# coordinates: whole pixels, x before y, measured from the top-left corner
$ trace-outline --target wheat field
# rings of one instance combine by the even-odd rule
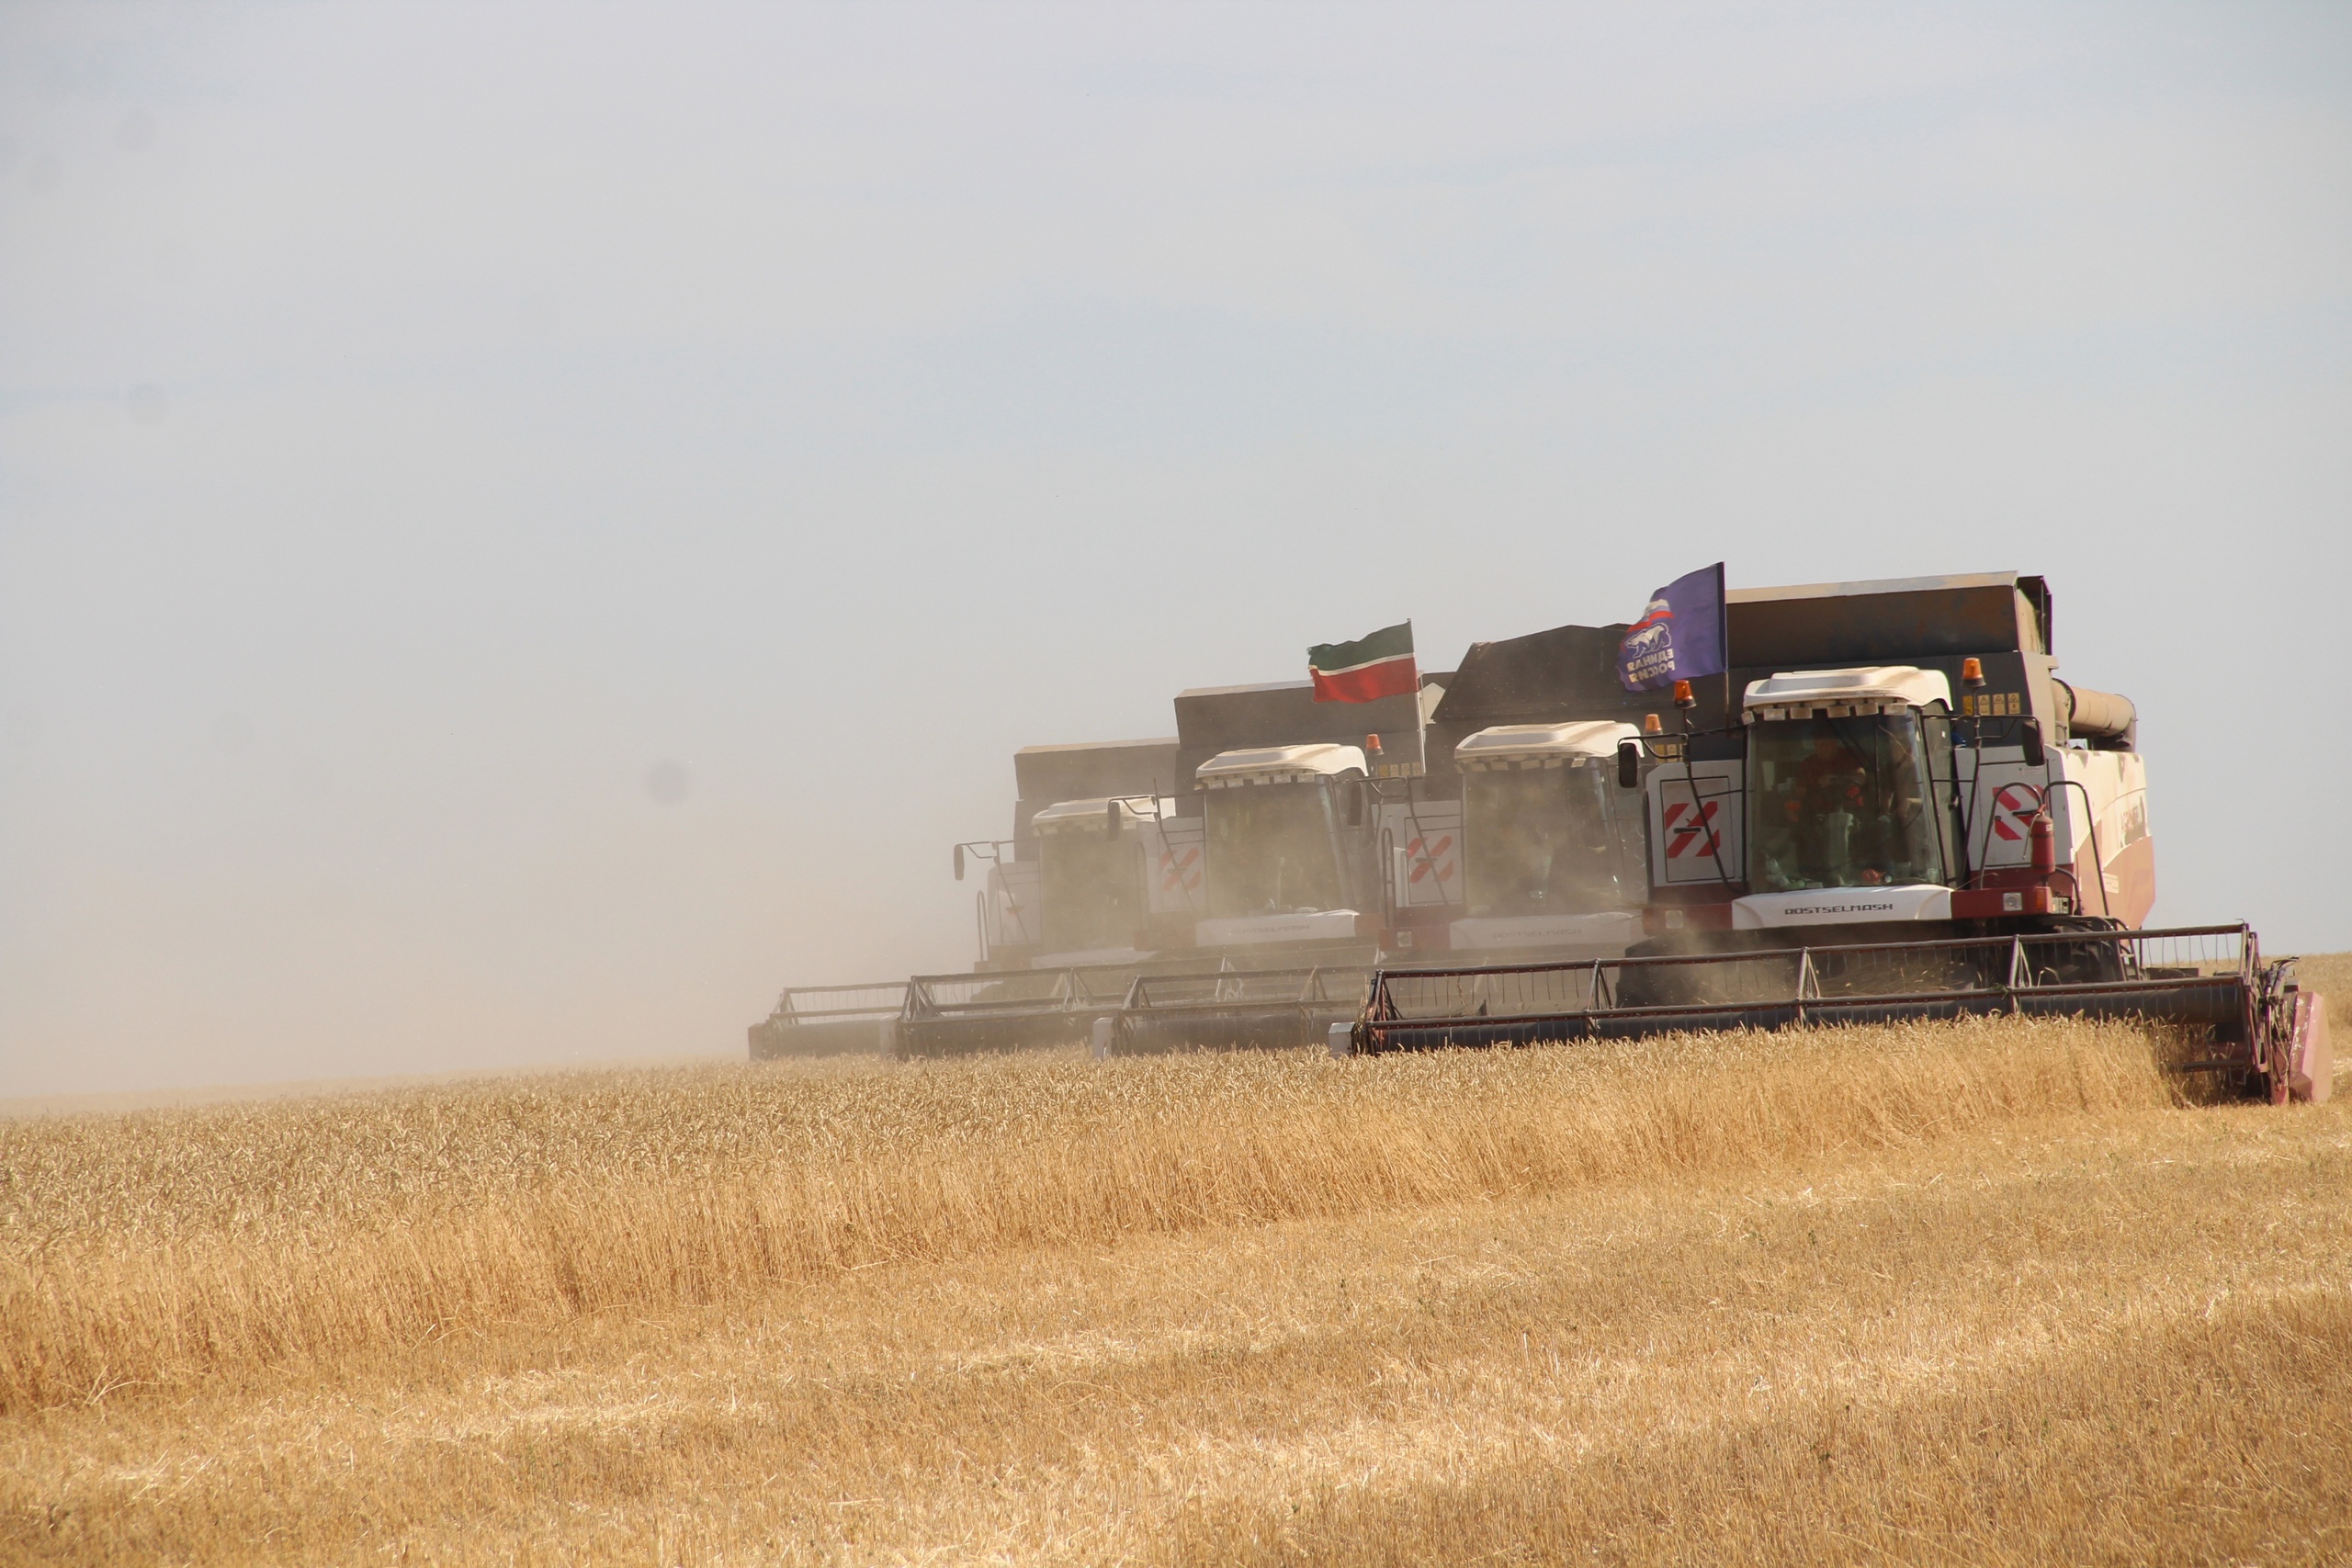
[[[1044,1055],[899,1067],[854,1062],[600,1074],[0,1125],[0,1557],[11,1562],[2322,1562],[2352,1558],[2352,1123],[2344,1108],[2186,1105],[2155,1063],[2175,1043],[2137,1026],[2005,1021],[1334,1063],[1308,1053],[1114,1061]]]

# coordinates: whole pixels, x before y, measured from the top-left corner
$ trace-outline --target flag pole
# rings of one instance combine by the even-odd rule
[[[1724,728],[1726,734],[1735,733],[1731,721],[1732,712],[1733,669],[1728,630],[1727,590],[1725,563],[1719,561],[1717,568],[1718,650],[1724,664]],[[1744,809],[1745,780],[1743,775],[1742,794]]]
[[[1705,807],[1697,789],[1691,750],[1696,730],[1693,721],[1696,705],[1694,691],[1692,704],[1682,712],[1684,733],[1683,758],[1687,786],[1691,797],[1696,827],[1703,835],[1720,883],[1727,888],[1733,886],[1721,857],[1719,833],[1706,819]],[[1724,663],[1724,733],[1730,734],[1731,671],[1724,562],[1716,566],[1718,629],[1717,656]],[[1746,784],[1743,771],[1738,807],[1744,812]]]

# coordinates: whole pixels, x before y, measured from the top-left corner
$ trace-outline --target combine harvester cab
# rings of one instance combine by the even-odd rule
[[[2253,933],[2241,925],[2140,930],[2154,897],[2144,773],[2131,703],[2056,681],[2047,642],[2050,600],[2041,580],[2001,575],[1734,593],[1729,608],[1737,719],[1710,727],[1695,720],[1699,694],[1679,688],[1685,734],[1652,745],[1659,761],[1647,778],[1652,934],[1618,963],[1530,964],[1380,976],[1350,1048],[1376,1050],[2006,1012],[2162,1019],[2203,1029],[2213,1046],[2187,1066],[2277,1097],[2325,1097],[2327,1041],[2321,998],[2295,989],[2288,965],[2264,965]],[[1841,655],[1900,652],[1907,643],[1913,663],[1828,663]],[[1758,671],[1751,660],[1798,654]]]
[[[1017,797],[1011,840],[971,840],[955,847],[955,875],[964,881],[971,858],[989,863],[985,885],[977,897],[980,972],[1069,966],[1098,947],[1116,957],[1163,945],[1170,931],[1187,932],[1190,921],[1163,918],[1164,897],[1146,899],[1149,920],[1131,920],[1121,907],[1129,902],[1124,874],[1132,851],[1116,848],[1119,826],[1148,815],[1157,829],[1159,797],[1179,766],[1179,742],[1170,739],[1023,747],[1013,757]],[[1057,844],[1057,867],[1047,867],[1044,840],[1047,835],[1071,835]],[[1109,840],[1099,852],[1083,842],[1089,811],[1097,840]]]
[[[1221,754],[1200,766],[1196,777],[1206,797],[1203,808],[1208,870],[1208,915],[1195,925],[1195,942],[1202,950],[1271,952],[1371,946],[1378,941],[1376,915],[1381,904],[1368,818],[1365,755],[1360,747],[1317,743],[1240,750]]]
[[[1368,965],[1379,951],[1442,943],[1458,874],[1450,861],[1415,877],[1408,864],[1404,890],[1390,886],[1397,854],[1430,859],[1441,840],[1452,853],[1459,803],[1433,798],[1425,778],[1429,716],[1444,694],[1444,674],[1429,674],[1419,690],[1363,703],[1317,703],[1308,681],[1188,690],[1175,700],[1182,760],[1177,810],[1202,823],[1206,911],[1191,931],[1194,945],[1244,966],[1271,967],[1353,960]]]
[[[935,1056],[1089,1043],[1102,1054],[1099,1026],[1125,1005],[1141,977],[1231,966],[1216,957],[1202,958],[1190,952],[1191,927],[1204,905],[1200,818],[1178,818],[1171,801],[1146,796],[1061,801],[1036,812],[1027,824],[1035,848],[1040,952],[1026,959],[1026,968],[987,975],[919,976],[910,982],[897,1038],[902,1056]],[[1165,951],[1146,944],[1169,942]]]
[[[1621,685],[1615,665],[1625,626],[1566,626],[1471,646],[1432,716],[1433,751],[1451,774],[1438,783],[1459,802],[1462,860],[1445,961],[1461,964],[1616,957],[1645,935],[1648,830],[1638,784],[1657,763],[1638,743],[1642,724],[1657,703]]]
[[[1458,911],[1460,805],[1428,787],[1425,744],[1430,714],[1443,696],[1444,674],[1430,674],[1418,690],[1358,704],[1317,703],[1308,681],[1186,691],[1176,699],[1184,788],[1158,829],[1178,853],[1197,842],[1204,873],[1202,908],[1188,933],[1198,962],[1181,972],[1169,964],[1139,973],[1116,1020],[1107,1020],[1095,1043],[1099,1054],[1189,1048],[1274,1048],[1322,1043],[1329,1024],[1358,1016],[1370,972],[1382,952],[1442,949],[1447,922]]]
[[[1646,826],[1637,783],[1649,764],[1640,751],[1638,728],[1628,723],[1600,720],[1563,724],[1497,726],[1468,736],[1453,750],[1462,779],[1464,915],[1451,925],[1450,946],[1455,953],[1492,963],[1524,957],[1585,960],[1619,956],[1644,938],[1647,882]]]
[[[1055,803],[1030,819],[1039,869],[1041,953],[1030,961],[1033,967],[1139,967],[1155,957],[1159,936],[1185,935],[1180,919],[1201,908],[1204,879],[1198,863],[1199,823],[1177,823],[1172,801],[1148,797],[1107,797]],[[1176,931],[1170,933],[1167,915],[1180,916]]]
[[[1358,1015],[1375,950],[1384,894],[1375,886],[1380,871],[1374,853],[1377,815],[1362,749],[1328,742],[1235,750],[1204,761],[1196,771],[1206,857],[1207,912],[1194,926],[1196,947],[1210,962],[1190,974],[1138,974],[1095,1040],[1097,1055],[1205,1048],[1281,1048],[1321,1041],[1331,1023]]]

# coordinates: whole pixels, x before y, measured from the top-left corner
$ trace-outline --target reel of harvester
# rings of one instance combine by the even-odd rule
[[[2295,985],[2292,960],[2265,965],[2255,933],[2244,924],[2134,931],[2088,929],[1980,938],[1740,950],[1571,963],[1374,971],[1363,1013],[1348,1032],[1331,1035],[1334,1054],[1366,1054],[1636,1038],[1668,1033],[2004,1015],[2138,1018],[2190,1027],[2206,1042],[2202,1054],[2166,1064],[2173,1072],[2219,1075],[2232,1090],[2277,1101],[2325,1100],[2332,1069],[2323,998]]]
[[[784,991],[769,1018],[749,1028],[749,1047],[752,1060],[888,1052],[891,1034],[904,1009],[908,984],[898,981],[854,985],[791,987]]]
[[[1070,967],[1000,973],[918,976],[908,981],[903,1009],[898,1021],[895,1054],[901,1058],[939,1057],[1082,1043],[1089,1040],[1095,1020],[1114,1011],[1121,1004],[1136,972],[1131,969]]]
[[[916,976],[906,984],[903,1007],[895,1021],[895,1055],[902,1058],[936,1057],[1088,1043],[1096,1058],[1198,1049],[1280,1049],[1323,1043],[1331,1026],[1361,1017],[1372,968],[1364,964],[1255,970],[1218,959],[1214,969],[1199,959],[1142,966],[1089,966],[994,974]]]
[[[1287,1049],[1324,1043],[1331,1026],[1361,1016],[1372,970],[1363,964],[1136,976],[1117,1012],[1105,1017],[1094,1028],[1095,1056],[1166,1053],[1184,1050]]]

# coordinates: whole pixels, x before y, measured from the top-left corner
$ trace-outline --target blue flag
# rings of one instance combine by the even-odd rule
[[[1620,649],[1619,673],[1622,684],[1629,691],[1644,691],[1669,685],[1674,682],[1721,673],[1728,668],[1724,564],[1720,563],[1685,575],[1656,592],[1641,618],[1629,626]]]

